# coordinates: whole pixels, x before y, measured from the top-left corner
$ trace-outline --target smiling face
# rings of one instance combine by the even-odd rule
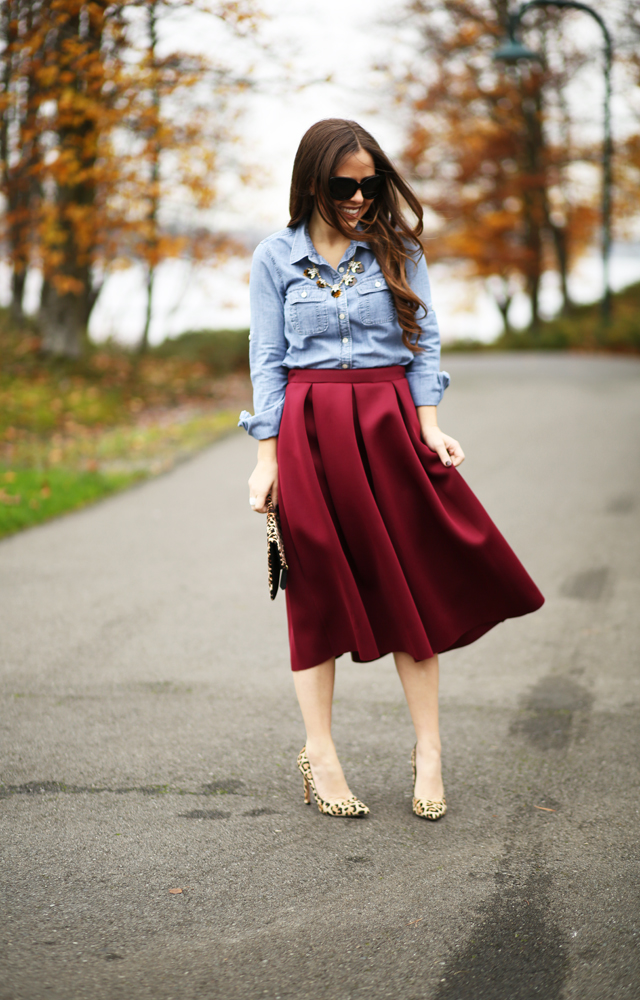
[[[342,160],[331,176],[342,177],[348,177],[360,182],[376,173],[375,165],[372,156],[362,148]],[[355,227],[362,216],[365,215],[372,203],[372,199],[364,199],[361,190],[357,189],[354,195],[347,201],[334,201],[336,209],[340,215],[351,228]]]

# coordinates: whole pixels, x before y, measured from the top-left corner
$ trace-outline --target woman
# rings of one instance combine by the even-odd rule
[[[278,504],[289,571],[286,591],[292,673],[308,737],[298,759],[308,803],[311,788],[321,812],[336,816],[365,816],[370,810],[349,791],[330,732],[336,657],[348,651],[358,663],[393,653],[418,739],[412,755],[415,815],[435,821],[446,812],[438,721],[438,653],[472,642],[502,620],[534,611],[544,602],[541,594],[456,469],[465,458],[459,443],[437,427],[437,408],[450,377],[439,370],[440,342],[421,242],[422,206],[372,136],[355,122],[330,118],[311,127],[301,141],[293,167],[288,228],[264,240],[255,251],[251,275],[252,312],[250,350],[255,416],[243,411],[239,421],[258,442],[258,462],[249,480],[250,503],[256,513],[266,513],[269,495]],[[411,227],[400,210],[401,198],[416,218]]]

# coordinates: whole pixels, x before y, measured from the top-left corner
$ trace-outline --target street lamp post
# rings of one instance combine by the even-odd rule
[[[603,19],[598,12],[586,4],[569,0],[531,0],[523,4],[509,16],[508,29],[508,38],[494,54],[494,60],[512,64],[525,59],[540,59],[539,55],[525,47],[517,38],[517,30],[524,16],[530,9],[549,6],[581,10],[591,15],[597,22],[602,30],[604,38],[604,80],[605,84],[604,103],[604,139],[602,153],[603,181],[602,188],[602,246],[603,280],[602,315],[605,323],[610,322],[612,303],[610,282],[611,226],[612,204],[612,158],[613,148],[611,130],[611,71],[613,55],[613,48],[611,36]]]

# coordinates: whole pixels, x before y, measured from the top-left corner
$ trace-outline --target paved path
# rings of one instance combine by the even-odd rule
[[[638,863],[640,516],[640,364],[625,359],[513,355],[447,358],[453,379],[440,420],[466,447],[465,475],[549,598],[541,613],[502,625],[475,645],[443,656],[442,717],[448,816],[436,825],[411,816],[410,723],[391,661],[359,666],[340,660],[335,723],[337,741],[352,787],[372,808],[367,821],[337,821],[304,807],[295,758],[304,738],[288,670],[284,602],[270,603],[266,592],[263,521],[248,511],[245,483],[253,461],[254,443],[234,435],[167,476],[0,545],[2,820],[2,1000],[261,1000],[265,998],[360,1000],[636,1000],[640,994]]]

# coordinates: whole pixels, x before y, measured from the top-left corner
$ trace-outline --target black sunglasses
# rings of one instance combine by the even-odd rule
[[[365,200],[370,200],[376,197],[379,193],[382,187],[384,180],[383,175],[375,174],[365,178],[361,182],[349,177],[330,177],[328,184],[330,196],[335,200],[344,201],[351,199],[359,188]]]

